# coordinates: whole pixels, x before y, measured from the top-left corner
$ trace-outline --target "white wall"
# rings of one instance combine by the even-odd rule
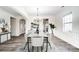
[[[8,23],[9,31],[10,33],[11,31],[11,20],[10,17],[14,17],[15,19],[15,21],[13,25],[12,26],[15,28],[12,28],[13,29],[12,32],[12,36],[19,36],[21,34],[20,31],[20,24],[19,26],[20,22],[20,19],[25,19],[23,17],[18,15],[18,16],[13,15],[6,11],[0,8],[0,18],[6,19],[4,20]],[[12,20],[14,20],[13,18]]]
[[[23,16],[17,16],[16,19],[16,27],[15,25],[16,29],[16,32],[15,30],[16,35],[14,36],[18,36],[24,32],[21,32],[21,25],[20,20],[25,18],[21,17]]]
[[[22,16],[24,17],[17,15],[19,16],[16,16],[6,11],[1,8],[0,9],[0,18],[6,19],[4,20],[8,23],[9,29],[10,32],[11,30],[11,26],[10,17],[12,17],[16,18],[16,20],[14,24],[15,28],[15,30],[13,30],[14,34],[13,32],[13,36],[19,36],[21,34],[20,27],[20,19],[25,19],[26,21],[30,19],[26,19],[30,17],[27,16],[27,13],[25,13],[23,14],[22,11],[23,10],[24,12],[24,9],[20,8],[18,8],[18,10],[16,11],[21,13],[26,16],[27,17]],[[26,25],[27,27],[29,22],[29,20]],[[17,9],[17,7],[15,8],[13,9]],[[28,29],[28,27],[25,28]],[[19,10],[20,10],[21,11],[19,11]]]
[[[73,7],[67,7],[61,8],[63,9],[56,14],[56,19],[55,17],[56,20],[55,21],[56,29],[54,33],[56,36],[65,41],[69,43],[70,44],[71,44],[76,47],[79,48],[79,7],[75,7],[77,6]],[[74,31],[70,32],[63,32],[63,25],[62,20],[63,22],[62,17],[68,13],[69,13],[72,12],[73,21],[72,24],[72,30]]]
[[[10,24],[11,28],[11,35],[14,36],[19,36],[21,33],[20,28],[21,30],[20,26],[21,28],[20,23],[21,15],[19,18],[17,15],[16,19],[14,16],[14,19],[11,19],[11,26]]]
[[[26,20],[25,28],[26,26],[25,30],[26,28],[25,33],[28,34],[28,31],[31,29],[31,25],[32,19],[31,18],[29,19]]]
[[[7,12],[4,10],[0,8],[0,18],[6,19],[4,20],[8,23],[9,31],[10,33],[11,29],[11,21],[10,17],[15,17],[16,18],[16,22],[15,22],[17,25],[14,24],[16,28],[17,29],[13,31],[15,36],[16,34],[18,37],[19,33],[19,28],[18,30],[19,23],[19,19],[18,21],[19,17],[13,15],[8,12]]]
[[[9,32],[11,27],[10,24],[10,16],[14,16],[13,15],[7,12],[0,8],[0,18],[6,19],[5,20],[7,23],[9,28]]]

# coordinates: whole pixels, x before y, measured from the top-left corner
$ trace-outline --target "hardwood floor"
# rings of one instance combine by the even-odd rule
[[[0,52],[16,52],[16,50],[20,47],[22,47],[22,49],[25,43],[24,35],[22,35],[18,37],[12,37],[12,40],[10,40],[2,44],[0,44]],[[53,44],[54,44],[55,50],[47,51],[50,52],[79,52],[79,49],[78,49],[67,43],[56,37],[51,39]],[[23,52],[25,51],[20,51],[19,49],[19,52]]]
[[[52,42],[55,46],[56,50],[57,48],[59,52],[79,52],[79,49],[74,47],[66,42],[56,37],[53,39],[52,37]]]
[[[0,51],[9,51],[7,52],[12,51],[16,51],[17,48],[21,46],[25,43],[24,36],[25,35],[21,35],[18,37],[12,37],[12,39],[8,41],[3,43],[4,44],[0,44]]]

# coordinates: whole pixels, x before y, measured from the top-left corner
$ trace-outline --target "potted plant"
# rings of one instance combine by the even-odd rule
[[[52,33],[53,33],[53,29],[56,28],[54,24],[49,24],[51,28]]]
[[[3,33],[4,31],[5,33],[5,28],[1,28]]]

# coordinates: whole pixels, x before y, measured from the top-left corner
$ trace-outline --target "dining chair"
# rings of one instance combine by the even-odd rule
[[[24,46],[24,50],[27,46],[28,50],[28,52],[30,52],[29,45],[31,42],[31,37],[27,37],[27,35],[25,35],[25,41],[26,41]]]
[[[37,52],[38,52],[40,47],[42,52],[43,48],[43,37],[38,35],[37,36],[33,36],[31,39],[32,43],[32,51],[34,51],[34,48],[37,48]]]

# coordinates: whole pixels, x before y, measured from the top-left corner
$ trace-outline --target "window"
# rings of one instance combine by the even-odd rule
[[[72,13],[69,14],[63,17],[63,31],[66,32],[72,31]]]

